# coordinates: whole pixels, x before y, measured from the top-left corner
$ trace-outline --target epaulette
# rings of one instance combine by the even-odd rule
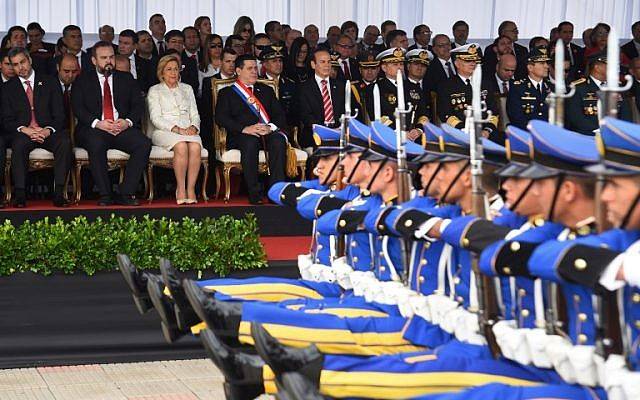
[[[571,85],[578,85],[583,83],[587,81],[586,78],[581,78],[579,79],[572,82],[571,81]]]

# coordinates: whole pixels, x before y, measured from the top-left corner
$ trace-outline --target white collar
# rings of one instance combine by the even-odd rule
[[[462,82],[466,84],[468,82],[466,82],[467,80],[471,81],[471,76],[467,78],[463,77],[458,73],[457,75],[462,81]]]
[[[328,85],[330,82],[330,77],[322,78],[316,74],[314,74],[315,78],[316,81],[318,85],[321,85],[323,80],[326,80]]]
[[[28,80],[33,88],[35,85],[35,70],[32,69],[32,71],[30,75],[25,79],[26,78],[19,77],[20,80],[23,85],[24,85],[26,80]]]
[[[602,86],[602,82],[604,82],[597,79],[592,75],[590,75],[590,79],[594,82],[595,82],[598,87],[600,88]]]
[[[396,80],[393,80],[385,76],[385,78],[389,81],[395,86],[397,86],[397,84]]]
[[[532,82],[534,86],[541,85],[543,84],[543,80],[537,81],[536,81],[530,76],[528,76],[528,79]]]
[[[221,70],[220,73],[221,79],[229,79],[233,78],[233,76],[229,76],[225,75]]]
[[[410,77],[408,77],[408,80],[412,83],[420,85],[422,81],[423,80],[416,80]]]
[[[267,71],[265,74],[265,75],[268,79],[273,80],[279,79],[279,77],[275,77],[271,76]]]
[[[193,56],[194,54],[197,58],[197,51],[193,53],[185,49],[185,54],[189,57]]]

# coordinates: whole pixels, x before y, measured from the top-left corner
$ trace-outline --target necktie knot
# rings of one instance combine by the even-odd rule
[[[30,87],[31,85],[31,84],[30,80],[25,80],[25,84]]]
[[[320,82],[322,82],[322,86],[327,86],[327,82],[326,79],[324,79]]]
[[[470,84],[470,79],[467,78],[465,81],[467,86],[470,86],[471,82]]]

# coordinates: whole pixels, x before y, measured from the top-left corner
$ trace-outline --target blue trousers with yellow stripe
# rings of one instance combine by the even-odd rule
[[[340,299],[308,300],[298,304],[294,301],[281,303],[277,306],[256,302],[243,304],[242,318],[239,331],[240,342],[253,345],[253,339],[250,334],[251,324],[258,322],[273,336],[283,344],[295,347],[306,347],[313,343],[324,353],[333,354],[352,354],[369,356],[419,350],[423,347],[417,347],[403,339],[402,332],[407,320],[399,314],[397,307],[374,303],[367,303],[364,298],[351,295]]]
[[[451,394],[446,394],[428,395],[416,397],[411,400],[539,400],[543,399],[550,400],[602,400],[607,399],[606,392],[600,388],[592,388],[566,384],[556,385],[524,386],[515,386],[497,383],[493,383]]]
[[[519,387],[524,388],[551,385],[566,386],[560,377],[554,371],[528,366],[523,366],[508,360],[492,358],[487,346],[470,345],[454,340],[444,346],[428,351],[369,357],[326,355],[320,378],[320,393],[333,397],[344,398],[351,397],[385,399],[398,399],[459,392],[463,390],[492,383],[499,383],[509,387]],[[265,378],[270,378],[270,371],[265,371]],[[265,387],[268,388],[268,383],[265,379]]]
[[[338,297],[342,294],[342,290],[339,285],[333,283],[319,282],[315,282],[298,279],[292,279],[272,277],[255,277],[257,278],[237,279],[226,278],[198,281],[199,286],[206,290],[215,291],[215,297],[220,300],[229,301],[251,301],[278,302],[287,300],[304,299],[308,298],[318,300],[326,298]]]

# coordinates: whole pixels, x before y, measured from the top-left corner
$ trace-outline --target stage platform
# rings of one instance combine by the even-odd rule
[[[89,276],[82,274],[69,275],[55,274],[46,277],[29,273],[18,274],[0,278],[0,368],[28,367],[201,358],[206,356],[198,339],[188,336],[171,345],[164,342],[160,329],[160,320],[154,311],[142,317],[138,314],[120,272],[113,271]],[[266,250],[269,266],[261,269],[233,272],[231,277],[276,276],[298,278],[296,263],[298,254],[309,252],[311,223],[303,219],[292,209],[268,204],[253,207],[245,199],[239,198],[226,204],[220,200],[186,206],[177,206],[174,201],[161,199],[138,207],[98,207],[95,201],[84,201],[77,205],[62,209],[52,207],[51,201],[31,201],[25,209],[7,208],[0,210],[0,223],[6,218],[17,226],[27,220],[61,217],[67,221],[81,214],[91,220],[99,217],[108,218],[112,215],[127,217],[148,215],[155,218],[165,217],[177,220],[186,216],[197,219],[225,215],[240,217],[251,212],[257,217],[262,242]],[[189,278],[196,279],[195,275],[190,273]]]

